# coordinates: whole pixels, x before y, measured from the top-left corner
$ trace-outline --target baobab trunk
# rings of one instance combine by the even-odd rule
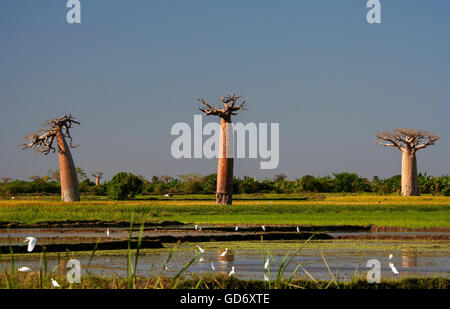
[[[96,186],[99,186],[100,184],[100,177],[96,177]]]
[[[401,190],[402,196],[419,196],[418,184],[417,167],[417,163],[415,153],[416,152],[407,147],[402,151],[402,165],[401,184],[402,188]]]
[[[401,192],[402,196],[419,196],[417,169],[416,154],[417,150],[423,149],[434,144],[440,137],[429,132],[420,130],[410,129],[395,129],[394,132],[381,132],[376,135],[378,139],[376,142],[382,146],[395,147],[399,149],[402,153],[402,159]]]
[[[75,167],[70,150],[64,137],[63,133],[59,130],[56,135],[57,142],[59,155],[60,184],[61,186],[61,200],[66,202],[75,201],[80,201],[80,197],[78,187],[78,182],[77,175]]]
[[[233,146],[233,128],[231,118],[233,115],[237,115],[240,110],[246,110],[245,105],[247,100],[245,98],[240,104],[236,105],[237,100],[243,97],[232,94],[223,97],[219,97],[223,104],[224,108],[215,108],[202,99],[197,99],[208,108],[198,108],[207,115],[215,115],[221,117],[220,136],[219,153],[217,177],[216,202],[217,205],[232,205],[233,177],[233,159],[234,155]]]
[[[222,119],[221,118],[220,137],[219,155],[218,164],[217,179],[216,202],[217,205],[232,205],[233,181],[233,130],[231,120]]]
[[[79,121],[75,121],[71,114],[67,114],[58,118],[53,119],[46,122],[45,125],[48,126],[45,130],[40,130],[36,133],[32,133],[24,138],[25,143],[21,145],[23,149],[34,149],[35,152],[39,152],[48,155],[51,151],[56,153],[56,148],[52,146],[56,137],[59,158],[61,192],[61,200],[67,202],[76,201],[80,200],[77,175],[70,150],[70,147],[75,148],[72,144],[72,138],[69,132],[73,125],[74,124],[80,125]],[[70,141],[69,146],[66,141],[67,137]]]

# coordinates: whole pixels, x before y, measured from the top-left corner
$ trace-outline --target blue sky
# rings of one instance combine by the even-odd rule
[[[306,174],[327,175],[342,171],[356,172],[365,177],[376,175],[387,177],[400,173],[401,156],[397,150],[379,146],[373,142],[375,133],[400,127],[423,129],[442,135],[437,144],[418,153],[418,169],[434,175],[449,174],[450,92],[450,2],[445,0],[425,1],[414,0],[382,1],[382,24],[368,24],[365,17],[368,10],[363,0],[207,1],[81,0],[82,25],[66,23],[66,1],[0,1],[0,175],[24,179],[32,175],[45,175],[47,170],[57,168],[57,155],[42,156],[16,148],[23,136],[36,129],[46,120],[70,112],[83,124],[71,131],[78,148],[73,151],[75,163],[90,172],[101,170],[108,179],[117,171],[129,171],[149,178],[153,175],[196,173],[206,174],[216,172],[216,159],[171,159],[170,146],[175,137],[170,135],[170,127],[179,120],[193,124],[193,115],[198,113],[198,96],[215,103],[218,96],[233,92],[248,96],[249,110],[241,113],[235,120],[243,122],[280,122],[280,164],[277,170],[259,170],[259,160],[241,159],[235,161],[235,175],[249,175],[265,178],[284,172],[292,179]],[[206,118],[203,122],[219,120]]]

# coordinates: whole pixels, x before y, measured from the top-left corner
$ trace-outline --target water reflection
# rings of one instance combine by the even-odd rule
[[[366,269],[362,266],[370,259],[375,258],[386,262],[391,249],[380,243],[378,248],[362,249],[304,249],[293,259],[285,273],[289,277],[300,263],[314,278],[326,280],[330,279],[330,275],[321,255],[322,253],[335,276],[339,272],[339,280],[351,280],[357,267],[360,274],[365,275]],[[204,253],[191,265],[185,275],[189,276],[192,273],[217,273],[228,275],[234,265],[235,269],[235,276],[244,279],[257,279],[262,280],[264,275],[264,261],[262,257],[260,248],[239,249],[239,242],[229,242],[226,254],[222,255],[225,251],[222,246],[206,248]],[[398,260],[395,260],[401,275],[422,276],[438,275],[446,277],[450,277],[450,266],[449,251],[441,246],[428,251],[424,254],[416,249],[403,249],[397,253]],[[138,276],[146,277],[150,275],[159,275],[163,272],[169,276],[176,275],[198,252],[191,249],[195,246],[186,244],[189,250],[176,251],[170,260],[168,270],[163,270],[171,249],[157,251],[144,254],[139,258],[139,264],[136,270]],[[103,276],[127,275],[127,255],[101,255],[101,252],[96,252],[88,270],[92,274]],[[271,242],[265,242],[266,247],[272,255],[276,262],[270,263],[272,277],[278,272],[278,267],[289,250],[278,247],[271,249]],[[40,255],[22,258],[18,257],[15,261],[16,267],[26,266],[31,268],[34,272],[38,272],[40,265]],[[59,266],[55,271],[65,273],[67,260],[65,257],[58,260],[56,256],[47,256],[48,269]],[[90,261],[90,256],[72,253],[71,258],[79,259],[85,276],[86,268]],[[382,263],[382,278],[397,278],[389,268],[387,263]],[[10,270],[8,259],[6,255],[2,260],[6,269]],[[297,273],[303,277],[308,278],[301,268]],[[420,257],[421,264],[416,263]],[[0,271],[3,271],[1,263],[0,264]]]
[[[413,248],[409,248],[411,249],[403,249],[402,252],[402,266],[405,267],[409,268],[413,268],[417,267],[417,249]]]

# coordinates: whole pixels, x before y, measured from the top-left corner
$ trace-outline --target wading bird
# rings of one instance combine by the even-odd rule
[[[205,251],[205,250],[201,248],[201,247],[197,245],[198,249],[199,249],[200,253],[204,253]]]
[[[228,248],[226,248],[225,251],[220,254],[221,257],[223,257],[227,254]]]
[[[106,234],[109,238],[110,235],[110,231],[109,228],[107,228],[106,233]]]
[[[20,268],[18,268],[18,271],[23,272],[29,272],[32,270],[28,267],[24,266]]]
[[[399,274],[398,270],[396,268],[392,262],[391,263],[390,261],[389,266],[394,274]]]
[[[213,262],[211,262],[211,267],[214,272],[215,272],[215,268]]]
[[[262,224],[262,229],[265,233],[266,229],[264,225],[263,226]]]
[[[28,242],[28,246],[27,250],[28,252],[32,252],[36,244],[37,239],[34,237],[26,237],[25,241],[23,242]]]
[[[60,287],[59,283],[55,280],[52,278],[51,279],[53,286],[57,288],[58,287]]]
[[[230,277],[235,274],[235,270],[234,266],[232,266],[232,270],[230,271],[229,276]]]
[[[267,271],[269,264],[269,259],[268,257],[264,265],[264,269],[266,269]]]
[[[300,228],[297,226],[296,228],[297,232],[300,232]]]

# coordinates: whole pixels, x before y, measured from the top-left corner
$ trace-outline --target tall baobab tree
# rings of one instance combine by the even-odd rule
[[[62,201],[79,201],[80,197],[78,187],[78,180],[76,171],[70,149],[76,147],[72,145],[72,138],[69,131],[72,127],[73,124],[80,124],[69,114],[50,120],[43,125],[47,128],[31,134],[24,138],[23,149],[32,149],[36,152],[44,153],[46,155],[50,153],[50,151],[55,152],[57,149],[52,146],[56,136],[56,138],[59,156],[59,166],[61,190],[61,197]],[[69,146],[66,141],[67,137],[70,141]]]
[[[377,143],[383,146],[397,147],[402,153],[401,195],[405,196],[419,196],[418,184],[416,154],[417,151],[435,143],[440,138],[438,135],[434,135],[428,132],[414,129],[395,129],[394,132],[380,132],[375,136],[378,138]]]
[[[221,117],[220,134],[220,139],[218,165],[217,176],[216,203],[218,205],[228,205],[232,204],[233,178],[233,156],[230,152],[233,146],[233,130],[231,116],[237,115],[239,110],[246,110],[245,105],[248,99],[244,99],[239,95],[230,94],[230,95],[219,97],[224,108],[215,108],[202,99],[197,99],[208,108],[198,108],[207,115],[215,115]],[[240,104],[235,105],[239,99],[243,99]]]
[[[103,177],[103,172],[98,172],[98,171],[91,174],[94,178],[95,176],[96,182],[96,186],[100,185],[100,181]]]

